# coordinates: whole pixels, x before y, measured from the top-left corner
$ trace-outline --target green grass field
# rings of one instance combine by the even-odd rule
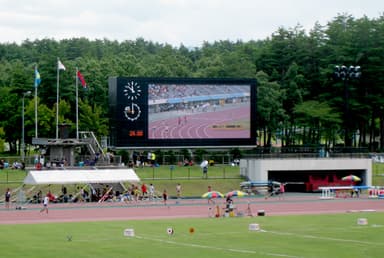
[[[329,215],[315,215],[256,217],[185,219],[177,219],[99,222],[73,223],[58,223],[19,225],[0,225],[1,235],[1,257],[37,257],[41,258],[64,257],[155,257],[159,258],[180,257],[189,258],[238,257],[335,257],[340,258],[345,257],[352,258],[383,257],[384,245],[382,238],[384,231],[383,213],[352,213]],[[128,228],[135,230],[135,237],[123,237],[123,231]],[[261,231],[249,231],[248,226],[252,223],[259,223]],[[358,218],[368,218],[368,225],[357,225]],[[166,230],[170,227],[174,229],[174,235],[168,235]],[[194,234],[189,233],[190,228],[194,229]]]

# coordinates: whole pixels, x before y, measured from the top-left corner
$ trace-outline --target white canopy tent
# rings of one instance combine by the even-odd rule
[[[91,170],[80,169],[76,170],[35,170],[29,171],[28,175],[24,178],[24,184],[36,185],[41,184],[68,184],[91,183],[108,183],[131,182],[137,182],[141,181],[133,169],[109,169]]]

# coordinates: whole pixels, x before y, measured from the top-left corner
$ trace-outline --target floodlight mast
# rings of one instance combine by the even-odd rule
[[[335,79],[338,80],[342,80],[344,85],[344,96],[345,114],[344,112],[345,118],[345,125],[344,146],[347,147],[351,147],[352,145],[352,141],[350,133],[350,122],[351,116],[350,118],[349,97],[349,86],[348,82],[353,79],[359,79],[361,76],[361,67],[359,66],[352,66],[346,67],[348,66],[342,65],[343,66],[336,65],[334,69],[334,73],[333,74]]]

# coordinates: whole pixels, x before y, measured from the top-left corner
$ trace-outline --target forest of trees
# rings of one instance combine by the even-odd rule
[[[320,144],[327,146],[366,147],[372,151],[379,151],[384,148],[384,30],[384,16],[371,19],[367,17],[357,18],[347,14],[340,14],[324,25],[316,23],[310,31],[305,31],[299,24],[294,28],[279,28],[264,40],[241,42],[222,41],[210,43],[206,42],[200,47],[188,48],[182,45],[177,47],[145,40],[141,38],[119,42],[106,39],[90,40],[83,38],[74,38],[57,41],[53,39],[26,40],[21,43],[0,43],[0,146],[9,143],[11,153],[17,153],[21,137],[21,110],[22,92],[34,91],[34,68],[37,64],[41,77],[41,83],[38,88],[38,116],[39,137],[54,138],[56,121],[56,68],[58,56],[67,69],[60,74],[59,122],[71,124],[75,130],[75,67],[79,68],[88,84],[88,89],[79,91],[80,130],[89,130],[100,136],[108,136],[108,78],[112,76],[248,78],[256,78],[258,82],[257,124],[258,144],[262,146],[271,146],[278,138],[282,146],[316,146]],[[25,99],[25,141],[30,144],[35,133],[34,103],[33,94]],[[335,65],[360,66],[362,74],[361,78],[340,79],[333,77]]]

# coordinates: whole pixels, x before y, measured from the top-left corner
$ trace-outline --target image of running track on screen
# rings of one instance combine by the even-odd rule
[[[251,98],[250,93],[251,89],[251,85],[234,85],[192,84],[148,84],[148,139],[245,139],[251,137]]]

